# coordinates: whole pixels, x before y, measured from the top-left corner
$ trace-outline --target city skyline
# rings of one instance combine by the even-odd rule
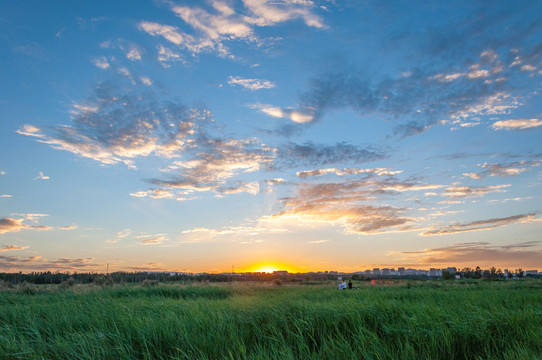
[[[142,2],[4,2],[0,16],[0,77],[0,150],[4,155],[0,161],[0,272],[58,271],[103,272],[108,263],[111,271],[228,272],[234,263],[237,271],[280,270],[307,272],[329,269],[351,273],[360,268],[427,268],[488,266],[542,270],[542,94],[542,50],[541,1],[459,2],[452,3],[307,0],[241,0],[159,1]]]

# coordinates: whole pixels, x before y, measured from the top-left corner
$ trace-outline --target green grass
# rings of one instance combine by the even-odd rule
[[[368,359],[542,359],[542,280],[524,280],[496,282],[403,282],[374,286],[364,283],[357,289],[340,291],[334,285],[274,286],[258,284],[191,285],[162,285],[146,287],[137,285],[102,287],[76,285],[67,289],[51,286],[2,290],[0,294],[0,359]]]

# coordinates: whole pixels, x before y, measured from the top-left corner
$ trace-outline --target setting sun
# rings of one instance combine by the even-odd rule
[[[253,271],[256,272],[273,273],[273,272],[278,270],[277,268],[270,266],[264,266],[266,267],[262,267],[255,270]]]
[[[250,265],[239,271],[244,272],[253,272],[268,273],[272,273],[276,271],[298,272],[299,270],[289,265],[284,264],[275,262],[264,262]]]

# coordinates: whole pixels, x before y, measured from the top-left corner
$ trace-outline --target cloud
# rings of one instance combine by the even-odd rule
[[[497,121],[490,126],[495,130],[523,130],[530,129],[542,126],[542,120],[534,118],[532,119],[525,119],[509,120]]]
[[[200,8],[192,8],[185,6],[173,6],[172,10],[178,17],[182,19],[193,28],[204,34],[204,38],[211,39],[218,42],[221,38],[226,37],[230,39],[239,38],[249,38],[252,34],[252,28],[238,16],[235,16],[235,13],[225,2],[213,1],[213,4],[218,5],[219,13],[212,14]]]
[[[531,241],[527,242],[514,243],[507,245],[497,245],[486,242],[473,242],[453,244],[444,247],[425,249],[420,251],[408,252],[394,252],[390,255],[401,255],[401,260],[408,261],[417,261],[420,265],[447,266],[451,264],[470,266],[478,265],[483,266],[523,267],[528,266],[538,267],[540,258],[542,251],[537,247],[541,246],[539,241]]]
[[[109,165],[119,163],[123,163],[130,167],[134,167],[133,159],[153,155],[168,158],[180,155],[186,145],[187,139],[205,120],[210,115],[206,109],[191,109],[177,102],[166,100],[158,101],[151,90],[140,93],[124,89],[111,82],[104,82],[97,86],[93,96],[81,105],[73,106],[71,124],[41,129],[32,125],[24,125],[17,133],[35,138],[40,142],[45,143],[56,149],[63,150]]]
[[[40,230],[51,230],[54,228],[47,226],[36,226],[26,225],[22,223],[25,219],[4,218],[0,218],[0,234],[11,232],[18,232],[23,229]]]
[[[33,179],[36,180],[49,180],[50,178],[49,176],[45,176],[43,172],[39,172],[38,176]]]
[[[25,246],[11,245],[6,245],[2,248],[0,248],[0,252],[5,252],[9,251],[22,250],[29,248],[29,246]]]
[[[328,174],[333,174],[339,176],[351,175],[366,174],[375,174],[379,176],[392,175],[400,174],[403,171],[393,171],[389,169],[385,168],[362,169],[358,168],[347,168],[343,169],[331,168],[327,168],[325,169],[317,169],[301,171],[295,174],[299,177],[307,177],[322,176]]]
[[[478,173],[464,173],[463,176],[479,180],[488,177],[508,177],[518,175],[528,170],[529,167],[537,167],[542,163],[539,161],[529,161],[523,160],[507,163],[502,164],[496,163],[490,163],[478,164],[478,166],[485,170]]]
[[[137,61],[141,60],[142,56],[142,53],[140,48],[136,46],[132,46],[128,51],[126,54],[126,58],[132,61]]]
[[[275,234],[287,232],[289,231],[287,229],[279,227],[266,227],[264,223],[261,222],[253,226],[230,226],[217,229],[211,229],[202,227],[198,227],[182,231],[182,235],[190,236],[189,242],[198,242],[206,240],[214,240],[214,236],[222,236],[235,235],[235,241],[242,237],[258,236],[266,234]],[[189,241],[183,241],[180,243],[185,243]]]
[[[191,37],[180,33],[177,27],[150,22],[145,21],[141,21],[138,26],[140,30],[144,31],[150,35],[155,36],[160,36],[173,43],[179,45],[187,44],[193,41]]]
[[[96,271],[97,267],[101,267],[102,265],[93,262],[95,258],[61,258],[54,260],[49,260],[40,256],[23,257],[7,256],[0,256],[0,268],[3,272],[34,271],[65,271],[86,269],[86,271]]]
[[[490,230],[499,227],[520,222],[524,223],[529,222],[535,219],[536,215],[534,212],[530,214],[523,214],[500,218],[495,218],[470,222],[471,223],[449,225],[442,228],[433,228],[430,230],[422,232],[420,235],[425,236],[442,235],[446,235],[467,232],[473,231]]]
[[[446,119],[452,118],[466,120],[474,116],[498,114],[507,114],[522,105],[522,100],[530,97],[523,91],[526,81],[536,82],[535,78],[526,79],[525,73],[518,68],[505,66],[516,48],[525,57],[528,53],[532,59],[540,51],[538,19],[533,15],[525,13],[525,8],[504,6],[495,7],[491,17],[487,15],[487,9],[479,3],[470,5],[469,16],[451,21],[425,23],[399,16],[391,7],[368,5],[370,10],[378,11],[392,23],[400,24],[402,31],[383,29],[374,41],[383,45],[374,52],[392,57],[416,53],[416,57],[404,56],[405,64],[397,74],[391,73],[387,67],[375,62],[360,61],[337,57],[326,63],[324,68],[310,79],[308,87],[300,96],[298,108],[313,108],[315,120],[321,119],[331,110],[349,108],[363,116],[373,115],[395,122],[394,134],[401,137],[419,134]],[[505,30],[502,26],[503,22],[513,26],[513,30]],[[408,47],[407,53],[401,52]]]
[[[288,143],[280,147],[278,152],[279,162],[288,166],[293,166],[317,164],[335,164],[347,162],[354,162],[359,163],[380,160],[386,158],[386,154],[382,151],[374,149],[370,147],[364,148],[343,142],[337,143],[333,145],[323,144],[317,144],[309,141],[302,144]]]
[[[54,227],[39,225],[32,225],[22,224],[25,218],[19,219],[5,217],[0,219],[0,234],[11,232],[18,232],[21,230],[72,230],[76,228],[75,226],[70,226]]]
[[[235,181],[235,182],[227,184],[229,185],[219,187],[216,191],[221,195],[231,194],[246,193],[252,194],[254,195],[260,193],[260,186],[258,182],[253,182]]]
[[[164,234],[158,234],[156,235],[150,237],[150,238],[142,240],[139,243],[139,244],[144,245],[155,245],[162,244],[163,242],[168,240],[167,236]]]
[[[161,45],[159,45],[158,50],[158,56],[157,58],[158,60],[164,68],[168,68],[172,65],[169,64],[170,62],[183,61],[183,59],[181,55],[168,48]]]
[[[248,8],[252,16],[247,18],[248,21],[259,26],[269,26],[295,19],[300,18],[309,26],[319,28],[327,28],[320,17],[314,14],[311,10],[315,5],[310,1],[292,1],[248,0],[243,0],[244,5]]]
[[[108,61],[105,57],[101,56],[102,57],[94,58],[92,59],[92,63],[97,67],[101,69],[107,69],[110,67],[110,63]]]
[[[324,240],[318,240],[308,241],[309,244],[320,244],[329,242],[331,241],[326,239]]]
[[[0,198],[11,198],[12,196],[13,195],[3,194],[1,196],[0,194]]]
[[[314,113],[311,109],[297,110],[285,108],[278,107],[266,104],[257,103],[248,106],[251,108],[256,109],[261,112],[271,117],[288,119],[295,123],[301,124],[313,122],[314,118]]]
[[[407,231],[416,220],[405,215],[406,209],[389,205],[371,205],[370,202],[387,193],[384,189],[386,181],[381,182],[368,179],[358,181],[333,182],[313,184],[301,183],[296,194],[282,199],[283,210],[265,219],[269,221],[274,221],[282,219],[291,219],[296,222],[312,222],[343,226],[349,232],[366,234],[393,231]]]
[[[270,89],[275,87],[276,85],[268,80],[252,79],[245,79],[240,77],[236,77],[230,76],[228,79],[228,84],[233,85],[239,85],[249,90],[253,91],[263,89]]]
[[[448,197],[455,198],[480,197],[490,193],[501,192],[506,192],[505,188],[510,187],[510,184],[504,184],[500,185],[484,186],[479,187],[463,186],[456,185],[446,188],[444,195]]]
[[[146,21],[139,22],[139,29],[153,36],[160,36],[179,47],[195,55],[204,51],[209,52],[215,52],[218,56],[234,58],[225,43],[237,40],[261,43],[255,33],[254,27],[269,26],[300,18],[309,26],[319,28],[325,27],[320,17],[313,13],[314,6],[312,2],[286,1],[249,0],[243,1],[244,8],[233,8],[228,1],[212,0],[208,2],[213,9],[209,11],[201,7],[193,7],[171,4],[171,11],[192,29],[192,34],[182,32],[178,27]]]
[[[152,86],[153,84],[152,80],[148,77],[144,76],[139,76],[140,80],[144,85],[148,86]]]
[[[207,137],[198,141],[198,146],[192,154],[186,154],[187,160],[173,162],[166,170],[171,173],[175,171],[179,174],[172,174],[167,178],[160,179],[156,178],[151,180],[151,183],[169,188],[177,188],[189,191],[206,191],[213,190],[220,194],[243,192],[254,193],[258,187],[252,183],[235,182],[227,184],[228,180],[240,174],[253,172],[270,167],[275,157],[276,149],[263,145],[259,139],[245,139],[241,140],[231,139],[224,139]]]

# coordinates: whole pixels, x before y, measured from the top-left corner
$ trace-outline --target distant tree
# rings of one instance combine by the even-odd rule
[[[442,273],[442,278],[445,280],[450,280],[455,279],[455,275],[448,271],[444,270]]]
[[[477,266],[474,273],[473,278],[478,279],[480,279],[482,276],[482,271],[480,267],[478,266]]]
[[[493,278],[497,278],[497,271],[495,267],[491,267],[490,270],[490,277]]]
[[[490,270],[483,270],[482,275],[482,276],[484,279],[488,279],[492,278],[492,276]]]
[[[499,268],[496,272],[497,277],[499,278],[503,278],[504,276],[504,275],[501,269]]]
[[[523,276],[523,272],[522,268],[520,268],[516,270],[516,274],[518,278],[522,278]]]

